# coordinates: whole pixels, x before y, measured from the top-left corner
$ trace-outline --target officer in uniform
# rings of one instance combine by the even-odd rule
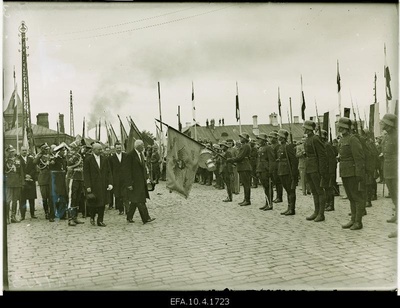
[[[262,186],[263,186],[266,200],[265,206],[261,207],[260,210],[273,210],[272,199],[272,183],[271,179],[273,171],[276,169],[276,159],[274,151],[270,145],[268,145],[268,135],[263,133],[256,137],[259,141],[258,158],[257,162],[256,175],[260,181]]]
[[[221,161],[220,170],[220,175],[222,178],[226,186],[227,194],[227,198],[222,201],[224,202],[232,202],[232,193],[233,171],[233,166],[232,164],[227,162],[227,159],[232,158],[232,154],[229,150],[229,146],[227,142],[223,141],[219,144],[222,150],[222,154],[223,158]]]
[[[351,119],[343,117],[338,120],[338,130],[341,135],[339,143],[339,170],[340,174],[346,194],[350,202],[351,216],[351,221],[341,227],[345,229],[358,230],[363,228],[362,219],[365,209],[365,202],[363,192],[365,184],[365,157],[360,140],[355,135],[350,134],[351,128]]]
[[[17,208],[17,202],[21,202],[21,191],[24,184],[24,175],[20,159],[16,155],[16,151],[13,146],[9,145],[6,150],[8,156],[5,161],[5,165],[6,189],[6,208],[7,222],[9,219],[8,214],[9,216],[10,203],[11,205],[11,223],[19,223],[20,221],[16,218]]]
[[[50,148],[46,142],[40,146],[40,149],[33,161],[37,166],[39,170],[38,179],[38,183],[40,191],[42,198],[42,202],[45,214],[45,218],[51,220],[49,221],[54,221],[54,218],[49,218],[49,210],[52,211],[52,208],[49,207],[50,199],[50,170],[49,166],[50,162],[50,158],[51,156],[49,152]],[[54,216],[54,213],[51,215]]]
[[[383,169],[384,179],[389,191],[390,196],[395,207],[395,211],[393,216],[386,222],[393,223],[397,223],[398,202],[397,197],[398,199],[398,174],[397,176],[398,168],[398,144],[397,121],[397,116],[393,114],[385,114],[381,121],[382,129],[386,131],[387,133],[384,140],[382,145],[383,161]],[[391,234],[390,237],[397,237],[397,232]]]
[[[252,188],[257,188],[258,186],[258,181],[259,181],[256,177],[257,164],[258,154],[258,150],[256,146],[256,142],[255,140],[251,140],[250,145],[251,147],[250,162],[252,169]]]
[[[325,130],[321,130],[321,136],[324,143],[327,155],[328,165],[328,175],[329,177],[327,185],[325,189],[326,195],[326,202],[325,211],[335,211],[334,204],[334,186],[336,183],[337,161],[337,154],[335,149],[332,144],[328,140],[328,132]]]
[[[33,156],[28,153],[28,149],[29,150],[27,146],[21,146],[21,153],[19,157],[21,164],[25,177],[25,181],[24,185],[22,189],[20,206],[21,220],[24,220],[27,208],[27,200],[29,200],[30,215],[32,219],[36,219],[35,212],[35,199],[37,198],[36,185],[37,174],[36,170],[36,166],[33,162]]]
[[[273,184],[274,184],[276,190],[277,196],[275,200],[273,202],[277,203],[281,203],[282,201],[283,187],[279,177],[277,173],[277,163],[275,166],[275,170],[273,170],[272,175]],[[275,157],[277,157],[277,147],[279,146],[278,139],[278,133],[274,131],[273,131],[267,136],[269,137],[269,141],[274,152]]]
[[[298,160],[296,156],[295,144],[287,144],[287,140],[289,135],[288,131],[284,129],[280,129],[278,132],[278,139],[280,144],[277,148],[278,175],[280,178],[281,183],[287,194],[288,206],[287,210],[281,213],[281,215],[295,215],[296,192],[295,192],[298,181]]]
[[[73,226],[84,223],[78,220],[78,210],[83,201],[84,196],[83,194],[84,190],[83,177],[83,158],[80,152],[80,147],[75,141],[70,144],[70,152],[67,158],[67,174],[66,174],[68,190],[68,206],[69,216],[68,225]]]
[[[316,123],[310,120],[306,120],[303,125],[304,132],[307,136],[304,145],[306,158],[305,169],[306,179],[309,184],[313,196],[314,206],[314,211],[312,215],[306,218],[308,220],[318,222],[324,221],[325,219],[324,213],[326,200],[324,188],[327,186],[328,180],[328,163],[326,151],[324,144],[320,137],[314,134]]]
[[[240,187],[239,176],[236,165],[233,165],[232,168],[233,173],[232,188],[232,193],[237,195],[240,191]],[[232,139],[227,139],[226,142],[229,148],[228,151],[229,152],[231,157],[236,157],[238,152],[238,150],[235,145],[235,141]]]
[[[378,167],[377,163],[379,159],[379,154],[377,150],[374,142],[371,137],[373,137],[368,129],[364,129],[362,136],[359,136],[364,144],[367,151],[364,151],[365,158],[366,164],[365,162],[366,168],[366,188],[365,193],[366,203],[366,207],[372,207],[371,201],[376,194],[377,188],[376,179],[375,177],[377,173],[376,171]]]
[[[241,146],[236,157],[228,159],[228,162],[233,162],[237,163],[237,169],[239,174],[240,180],[243,185],[244,193],[244,200],[238,205],[242,206],[246,206],[251,205],[250,196],[251,198],[251,171],[252,171],[249,159],[251,151],[251,149],[249,144],[250,138],[247,133],[243,133],[239,135],[241,144]]]

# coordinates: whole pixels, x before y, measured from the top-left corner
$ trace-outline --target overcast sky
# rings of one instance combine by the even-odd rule
[[[92,124],[102,118],[113,124],[115,131],[119,132],[118,113],[127,129],[126,116],[131,116],[141,130],[145,129],[155,133],[154,119],[159,117],[157,82],[161,85],[162,120],[177,128],[177,107],[181,105],[181,123],[192,121],[191,100],[191,83],[194,82],[197,121],[204,125],[207,118],[225,118],[225,124],[236,124],[235,113],[236,80],[238,82],[242,124],[252,124],[252,115],[258,115],[258,123],[268,123],[270,112],[277,112],[277,99],[279,86],[282,102],[283,122],[287,122],[287,110],[291,96],[294,115],[300,115],[300,76],[302,75],[307,108],[306,117],[315,115],[315,100],[320,114],[327,111],[338,114],[338,103],[336,79],[336,64],[339,60],[342,89],[342,107],[351,107],[350,97],[358,104],[362,117],[369,114],[369,104],[373,103],[373,74],[377,74],[377,94],[381,107],[381,114],[385,113],[384,44],[387,50],[386,60],[391,72],[393,98],[398,100],[398,11],[395,4],[290,4],[252,3],[248,4],[168,3],[20,3],[4,2],[3,30],[4,92],[6,105],[13,90],[13,65],[16,69],[18,88],[21,96],[21,58],[18,29],[22,20],[26,22],[29,49],[28,66],[32,123],[36,123],[36,115],[41,112],[49,112],[50,128],[56,129],[57,113],[64,113],[66,132],[69,132],[69,91],[73,90],[75,126],[75,134],[82,133],[83,116]]]

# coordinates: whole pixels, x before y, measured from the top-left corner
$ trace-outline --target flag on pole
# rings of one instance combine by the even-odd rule
[[[195,114],[196,110],[195,106],[194,93],[194,85],[192,80],[192,119],[194,124],[196,124],[196,112]]]
[[[236,120],[239,121],[240,119],[240,114],[239,99],[238,88],[238,84],[236,81],[236,91],[237,89],[236,96]]]
[[[390,73],[389,66],[388,68],[386,57],[386,44],[384,44],[384,77],[386,81],[385,84],[386,102],[386,112],[388,113],[390,109],[389,108],[389,101],[392,100],[392,95],[390,85],[391,78]]]
[[[119,116],[120,115],[117,115],[119,119],[120,123],[120,140],[122,147],[122,149],[126,151],[127,149],[127,145],[128,135]]]
[[[373,133],[374,137],[377,137],[381,135],[380,129],[379,118],[379,103],[375,103],[370,105],[369,122],[369,131]]]
[[[85,133],[85,118],[84,116],[83,121],[82,136],[83,140],[84,139],[86,138]]]
[[[202,146],[187,136],[170,127],[168,129],[168,141],[166,169],[167,183],[167,188],[178,193],[186,198],[188,198],[190,192],[194,181],[198,166],[198,162]]]
[[[280,94],[280,90],[278,86],[278,110],[280,118],[282,118],[281,111],[281,103]]]
[[[326,131],[327,132],[329,132],[329,112],[325,112],[323,116],[323,120],[322,129]]]
[[[305,113],[306,105],[304,93],[303,89],[303,85],[302,76],[301,77],[301,101],[302,99],[301,112],[302,120],[305,121]]]
[[[341,104],[341,80],[339,70],[339,63],[337,59],[337,86],[338,98],[338,102],[339,114],[341,117],[341,107],[342,109]]]

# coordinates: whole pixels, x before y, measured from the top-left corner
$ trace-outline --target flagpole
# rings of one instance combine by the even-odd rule
[[[161,122],[162,120],[162,115],[161,106],[161,102],[160,87],[160,82],[158,82],[158,90],[159,106],[159,116]],[[162,132],[162,127],[161,130]]]
[[[282,128],[282,121],[281,106],[280,93],[280,89],[278,86],[278,110],[280,118],[280,128]]]
[[[302,74],[301,76],[301,99],[302,103],[301,110],[303,123],[304,125],[305,117],[305,108],[306,110],[305,101],[303,89],[303,85]]]
[[[197,131],[196,126],[197,126],[196,122],[195,109],[194,92],[194,85],[192,80],[192,115],[194,123],[194,132],[195,140],[197,140]]]
[[[290,122],[293,123],[293,120],[292,107],[291,97],[289,97],[290,109]]]
[[[341,103],[341,91],[340,93],[341,89],[340,78],[339,67],[339,63],[337,59],[337,78],[338,94],[338,100],[339,114],[340,118],[341,116],[341,108],[342,110]]]
[[[389,102],[387,93],[388,89],[387,88],[388,84],[388,80],[389,76],[388,77],[386,71],[387,69],[386,49],[386,44],[384,44],[384,68],[385,86],[385,93],[386,109],[386,113],[389,113]]]
[[[16,80],[15,69],[15,65],[14,67],[13,77],[14,79],[14,105],[16,116],[16,138],[17,146],[16,144],[17,152],[18,154],[19,152],[19,138],[18,133],[19,135],[18,128],[19,130],[18,112],[18,106],[17,95]]]
[[[242,134],[241,121],[240,111],[239,104],[239,98],[238,87],[238,83],[236,80],[236,88],[237,92],[236,96],[237,104],[237,108],[236,112],[238,112],[239,109],[239,118],[238,116],[239,124],[239,130],[240,134]]]

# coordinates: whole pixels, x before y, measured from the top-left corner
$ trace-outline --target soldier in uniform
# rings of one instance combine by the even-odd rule
[[[326,189],[325,187],[326,197],[326,202],[325,211],[335,211],[334,204],[334,186],[336,183],[337,161],[337,154],[335,149],[332,144],[328,140],[328,132],[325,130],[321,130],[322,141],[324,142],[325,147],[327,155],[328,165],[328,181]]]
[[[398,144],[397,121],[397,116],[393,114],[385,114],[381,121],[382,129],[388,133],[382,143],[383,163],[383,171],[385,183],[388,188],[390,196],[394,205],[395,209],[394,214],[387,222],[392,223],[397,223],[398,202],[397,197],[398,199],[398,174],[397,176],[398,168]],[[391,237],[397,237],[397,232],[388,235]]]
[[[222,201],[225,202],[232,202],[233,198],[232,197],[232,193],[233,171],[233,166],[232,164],[227,162],[227,159],[232,158],[232,154],[229,150],[229,146],[227,142],[225,141],[224,141],[219,144],[222,150],[222,154],[221,154],[223,157],[221,161],[220,170],[220,174],[226,186],[227,194],[227,198]]]
[[[377,164],[379,158],[379,154],[376,148],[375,144],[372,139],[372,135],[368,129],[364,129],[362,136],[360,136],[362,142],[367,150],[368,151],[364,151],[365,158],[366,172],[366,182],[365,189],[366,207],[372,207],[371,199],[374,199],[374,195],[376,195],[377,186],[375,176],[376,176]]]
[[[236,165],[233,165],[232,168],[233,175],[232,186],[232,193],[237,195],[240,191],[240,187],[239,176]],[[238,150],[235,146],[235,143],[233,139],[227,139],[226,141],[229,148],[228,151],[230,152],[231,156],[232,157],[236,157],[238,152]]]
[[[276,203],[281,203],[282,201],[283,187],[279,177],[277,173],[277,165],[276,163],[275,168],[275,169],[272,174],[273,183],[275,187],[277,195],[276,199],[272,201]],[[278,139],[278,133],[274,131],[267,136],[269,137],[269,141],[273,149],[275,157],[277,157],[277,147],[279,146]]]
[[[160,176],[160,156],[159,152],[158,147],[157,145],[153,145],[153,149],[150,160],[151,166],[152,177],[152,181],[156,184],[160,183],[159,182]]]
[[[256,142],[255,140],[251,140],[250,145],[251,147],[250,162],[252,170],[252,188],[257,188],[258,186],[258,179],[256,176],[257,165],[258,155],[258,150],[256,146]]]
[[[325,213],[325,192],[324,188],[327,186],[328,180],[328,163],[326,151],[324,144],[320,137],[314,134],[316,126],[315,122],[308,120],[303,123],[304,132],[307,136],[304,144],[306,159],[305,169],[306,179],[310,187],[313,196],[314,206],[314,211],[312,215],[306,218],[309,221],[313,220],[316,222],[320,222],[325,220],[324,211]]]
[[[272,180],[271,182],[272,173],[275,169],[276,162],[276,158],[274,152],[272,148],[268,143],[268,135],[263,133],[256,137],[259,141],[258,157],[257,162],[256,175],[260,181],[262,186],[263,186],[266,200],[266,204],[259,209],[265,211],[273,209],[272,200]]]
[[[83,179],[83,158],[80,152],[80,147],[75,141],[70,144],[70,152],[67,158],[67,174],[66,174],[68,190],[68,206],[69,216],[68,225],[73,226],[84,223],[78,220],[78,210],[81,205],[83,201],[84,196],[83,194],[84,190]]]
[[[17,202],[20,202],[21,198],[21,191],[24,184],[24,175],[23,170],[20,159],[16,155],[16,151],[14,147],[9,145],[6,150],[8,156],[6,159],[5,164],[6,190],[6,208],[7,222],[9,219],[9,215],[10,203],[11,205],[11,223],[19,223],[20,221],[16,218],[17,208]]]
[[[39,170],[38,179],[38,183],[42,199],[43,208],[45,213],[45,218],[51,220],[49,221],[54,221],[53,217],[50,219],[49,211],[54,210],[49,206],[50,200],[50,170],[49,166],[50,162],[50,151],[49,153],[50,148],[46,142],[40,146],[40,149],[33,161],[35,165],[37,165]],[[51,216],[55,216],[53,212]]]
[[[30,215],[32,219],[36,219],[35,212],[35,200],[37,197],[36,186],[37,174],[36,170],[36,166],[33,162],[33,156],[28,154],[28,147],[22,145],[21,149],[21,153],[19,157],[21,164],[25,177],[25,182],[22,190],[20,206],[21,220],[24,220],[26,212],[27,206],[27,200],[29,200]]]
[[[63,141],[60,145],[54,147],[52,156],[50,159],[49,170],[50,168],[50,182],[49,186],[50,194],[50,214],[49,221],[53,222],[56,217],[60,219],[66,219],[67,210],[68,202],[68,196],[66,184],[66,175],[67,165],[66,152],[67,146]]]
[[[236,157],[228,159],[228,162],[233,162],[237,163],[237,169],[239,174],[240,180],[243,185],[244,191],[244,200],[238,205],[243,206],[247,206],[252,204],[250,200],[251,196],[251,171],[252,171],[249,159],[250,154],[251,150],[249,143],[250,139],[249,135],[247,133],[243,133],[239,135],[241,143],[242,144],[240,148]]]
[[[365,209],[365,202],[363,192],[363,187],[365,184],[365,157],[360,140],[354,135],[350,133],[351,129],[351,119],[343,117],[338,120],[338,129],[341,136],[339,143],[339,169],[345,191],[350,202],[351,216],[351,221],[341,227],[345,229],[358,230],[363,228],[362,219]]]
[[[278,132],[278,139],[280,144],[277,148],[278,175],[280,178],[281,183],[287,194],[288,206],[287,210],[281,213],[281,215],[295,215],[296,192],[295,192],[298,181],[298,160],[296,156],[295,144],[287,144],[287,140],[289,135],[288,131],[284,129],[280,129]]]

